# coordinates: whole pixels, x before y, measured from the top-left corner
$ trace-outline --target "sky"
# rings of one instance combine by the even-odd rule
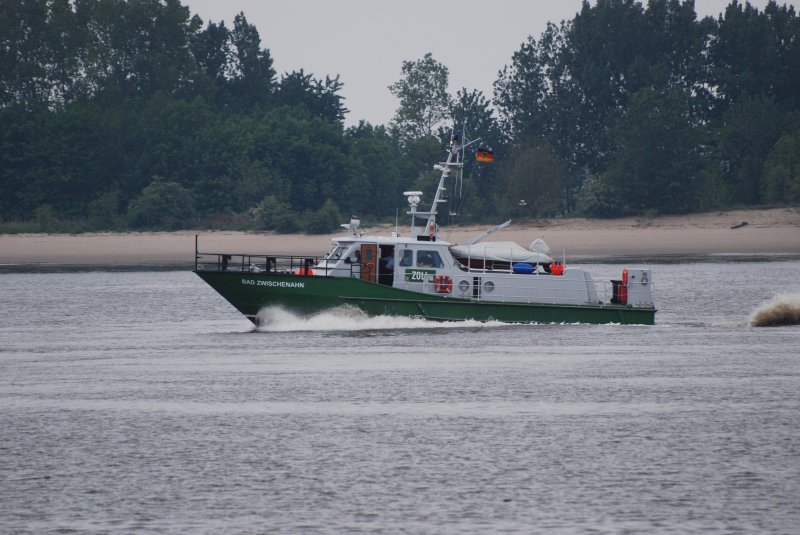
[[[512,55],[531,34],[538,39],[549,21],[556,23],[573,18],[580,8],[582,0],[462,0],[458,3],[429,0],[183,0],[193,14],[199,15],[205,23],[223,21],[231,29],[233,18],[240,12],[259,30],[263,48],[269,48],[278,75],[301,68],[319,78],[340,75],[345,106],[349,109],[345,122],[349,126],[365,120],[373,124],[388,124],[400,103],[389,93],[388,86],[400,79],[402,62],[421,59],[428,52],[448,68],[451,95],[463,87],[482,91],[487,99],[491,99],[498,72],[511,61]],[[731,0],[695,0],[695,7],[698,17],[719,15]],[[768,0],[751,0],[751,4],[763,10]]]

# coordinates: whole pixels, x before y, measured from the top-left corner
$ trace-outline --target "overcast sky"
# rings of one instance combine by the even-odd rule
[[[229,29],[236,14],[243,11],[249,22],[257,27],[264,47],[270,50],[278,75],[302,68],[320,78],[339,74],[344,85],[341,93],[350,112],[345,118],[348,126],[363,119],[375,124],[387,124],[393,116],[398,104],[387,87],[399,79],[402,61],[419,59],[429,52],[449,69],[451,95],[462,87],[480,90],[490,99],[498,71],[511,62],[512,55],[529,35],[539,38],[548,21],[557,22],[575,17],[582,0],[464,0],[457,2],[426,0],[183,0],[193,14],[198,14],[204,22],[224,20]],[[730,2],[726,0],[695,0],[698,17],[719,15]],[[754,0],[749,3],[763,9],[768,0]]]

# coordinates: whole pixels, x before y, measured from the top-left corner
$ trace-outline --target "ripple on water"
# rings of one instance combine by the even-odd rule
[[[800,409],[800,332],[796,328],[752,329],[749,314],[778,293],[796,287],[797,262],[773,262],[770,282],[758,276],[763,266],[754,263],[651,266],[657,282],[657,326],[445,324],[402,318],[366,318],[349,309],[302,319],[271,309],[266,326],[256,329],[190,273],[85,273],[0,276],[0,310],[14,310],[0,325],[0,532],[276,532],[351,531],[611,533],[638,532],[684,533],[717,532],[788,533],[800,524],[800,448],[796,439]],[[620,266],[599,265],[596,271],[617,274]]]

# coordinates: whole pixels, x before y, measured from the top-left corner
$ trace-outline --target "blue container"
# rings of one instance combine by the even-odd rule
[[[513,267],[513,272],[519,274],[530,274],[534,272],[534,266],[528,263],[514,263],[512,267]]]

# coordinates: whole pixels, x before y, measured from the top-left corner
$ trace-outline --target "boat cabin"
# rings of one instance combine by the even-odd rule
[[[560,271],[549,256],[517,247],[504,256],[499,249],[502,245],[484,248],[490,253],[479,257],[455,257],[453,251],[463,254],[464,249],[445,241],[423,241],[394,235],[390,237],[374,236],[361,236],[350,239],[337,238],[330,252],[315,268],[315,274],[328,276],[358,278],[364,281],[416,292],[478,300],[520,302],[543,302],[569,304],[597,303],[599,299],[595,284],[588,272],[578,268],[570,268]],[[527,262],[516,261],[522,250],[527,252]],[[472,252],[476,254],[481,251],[476,248]]]
[[[449,250],[450,243],[442,241],[419,241],[411,238],[370,236],[349,240],[340,238],[336,240],[330,252],[315,268],[319,271],[335,277],[352,277],[389,286],[418,290],[418,283],[434,278],[438,273],[459,268],[464,269],[453,257]]]

